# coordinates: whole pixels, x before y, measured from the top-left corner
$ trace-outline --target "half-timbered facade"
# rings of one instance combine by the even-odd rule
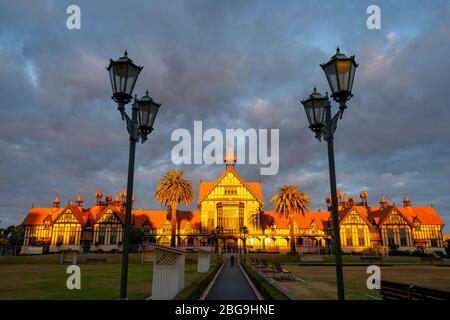
[[[289,220],[273,212],[264,210],[261,182],[250,182],[242,178],[236,170],[233,162],[227,161],[226,169],[216,181],[208,182],[201,180],[197,202],[198,210],[177,211],[177,241],[180,246],[208,246],[220,250],[235,250],[244,248],[253,251],[288,251],[290,242]],[[414,207],[406,195],[401,207],[389,202],[382,196],[377,206],[368,206],[366,191],[361,193],[359,202],[353,197],[348,198],[339,191],[339,218],[341,245],[344,252],[377,252],[385,254],[393,250],[413,251],[419,249],[444,251],[442,231],[444,224],[433,207]],[[71,202],[64,208],[60,207],[60,201],[56,197],[51,208],[31,208],[22,224],[25,229],[25,236],[22,252],[27,253],[30,246],[46,246],[50,252],[67,249],[82,250],[99,250],[106,251],[122,249],[126,193],[116,194],[114,202],[109,194],[103,199],[102,191],[97,191],[95,207],[87,208],[83,207],[83,200],[79,195],[75,205]],[[304,215],[295,215],[295,243],[299,252],[330,252],[333,239],[330,201],[329,196],[326,200],[328,208],[324,211],[308,212]],[[133,228],[142,231],[145,241],[169,245],[171,235],[170,210],[153,210],[133,209],[131,223]]]

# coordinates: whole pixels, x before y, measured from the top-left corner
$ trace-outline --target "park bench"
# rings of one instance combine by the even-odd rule
[[[420,259],[422,266],[424,263],[433,264],[434,261],[439,261],[442,265],[443,259],[442,257],[426,256],[421,256]]]
[[[434,289],[412,285],[382,280],[381,283],[381,288],[380,292],[384,300],[450,300],[450,292],[441,290]]]
[[[274,267],[273,274],[273,278],[278,281],[285,280],[291,280],[293,279],[292,272],[286,269],[283,269],[279,262],[274,262],[273,267]]]
[[[261,259],[260,262],[260,266],[259,264],[260,271],[264,273],[268,273],[273,272],[273,265],[272,267],[270,266],[269,265],[265,259]]]
[[[106,258],[104,257],[86,257],[85,261],[87,265],[88,264],[105,264],[106,262]]]
[[[302,256],[301,259],[302,262],[310,262],[319,263],[323,263],[324,261],[323,257],[318,255],[315,255],[311,256]]]
[[[251,262],[251,264],[254,268],[255,267],[259,265],[259,262],[257,258],[250,257],[252,258],[250,258]]]
[[[360,259],[361,262],[375,263],[379,263],[382,264],[383,259],[382,258],[381,256],[361,256]]]

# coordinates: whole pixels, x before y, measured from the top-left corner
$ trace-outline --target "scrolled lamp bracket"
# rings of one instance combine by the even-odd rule
[[[131,119],[125,111],[126,110],[120,110],[119,108],[120,114],[121,112],[122,120],[126,120],[127,130],[129,134],[130,138],[130,139],[138,143],[141,138],[143,143],[145,141],[141,135],[139,130],[139,126],[136,120]],[[134,109],[137,106],[133,103],[133,112],[137,112]]]
[[[337,124],[339,119],[342,119],[343,114],[345,110],[344,108],[339,108],[338,112],[330,119],[326,116],[323,128],[321,131],[317,132],[315,137],[320,141],[324,140],[325,141],[332,139],[337,128]],[[332,111],[328,109],[332,108],[331,107],[330,101],[327,99],[325,107],[325,112],[327,113]]]

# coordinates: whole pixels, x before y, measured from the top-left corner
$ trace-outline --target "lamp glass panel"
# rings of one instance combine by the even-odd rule
[[[324,100],[322,99],[317,99],[314,103],[314,114],[315,124],[323,124],[324,112]]]
[[[304,102],[304,104],[305,112],[307,116],[309,124],[312,125],[314,121],[314,114],[312,106],[312,101],[310,100],[308,100]]]
[[[114,73],[113,68],[110,68],[109,73],[110,80],[111,84],[111,86],[113,93],[113,95],[116,91],[114,80]]]
[[[125,91],[128,95],[132,95],[135,84],[138,76],[140,72],[140,68],[134,65],[129,65],[128,70],[128,76],[127,74],[128,79],[126,83]]]
[[[349,81],[352,62],[351,60],[337,60],[336,65],[337,67],[339,86],[340,91],[349,91]]]
[[[125,87],[127,75],[128,67],[128,65],[124,63],[116,63],[113,67],[114,70],[115,84],[116,93],[122,94],[126,94]]]
[[[150,128],[154,128],[153,127],[160,105],[157,104],[153,102],[150,104],[149,113],[149,120],[148,125]]]
[[[325,66],[324,69],[328,82],[333,93],[335,93],[339,91],[338,81],[336,71],[336,62],[334,61]]]
[[[149,108],[150,110],[148,103],[140,103],[139,106],[139,126],[142,127],[148,127]]]
[[[351,65],[350,74],[348,90],[350,92],[352,91],[353,83],[355,74],[356,66],[352,61]]]

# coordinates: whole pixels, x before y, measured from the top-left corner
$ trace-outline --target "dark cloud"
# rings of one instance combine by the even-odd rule
[[[338,44],[346,54],[355,54],[360,65],[356,77],[353,98],[338,128],[335,141],[337,176],[340,190],[356,196],[363,189],[368,190],[370,203],[377,203],[381,192],[391,201],[399,203],[406,192],[416,205],[433,205],[450,226],[450,199],[448,129],[449,110],[445,104],[445,94],[450,82],[447,64],[450,53],[450,3],[436,0],[432,5],[419,1],[381,1],[383,30],[369,31],[365,26],[367,1],[321,1],[292,1],[280,3],[276,1],[193,1],[132,1],[128,3],[99,1],[75,1],[82,9],[82,30],[70,31],[65,28],[66,9],[73,1],[16,1],[0,3],[0,93],[2,97],[0,124],[0,217],[2,224],[19,223],[31,205],[47,206],[56,194],[65,202],[81,192],[88,205],[94,202],[94,193],[97,188],[113,193],[125,189],[128,157],[128,139],[124,124],[110,99],[109,80],[105,69],[110,57],[117,59],[127,48],[131,57],[144,69],[135,91],[140,95],[148,88],[152,96],[163,104],[149,142],[137,147],[135,192],[138,206],[156,208],[153,195],[156,184],[165,170],[172,168],[170,134],[176,128],[193,129],[193,120],[202,120],[204,129],[216,127],[224,132],[226,128],[280,128],[280,170],[276,176],[260,176],[257,165],[241,165],[236,168],[249,180],[261,179],[267,208],[270,197],[282,183],[295,183],[312,196],[314,207],[324,207],[324,199],[329,191],[326,145],[316,141],[308,128],[299,100],[310,92],[315,84],[322,93],[328,88],[319,64],[329,59]],[[223,172],[223,165],[180,165],[193,181],[197,190],[200,179],[213,180]]]

